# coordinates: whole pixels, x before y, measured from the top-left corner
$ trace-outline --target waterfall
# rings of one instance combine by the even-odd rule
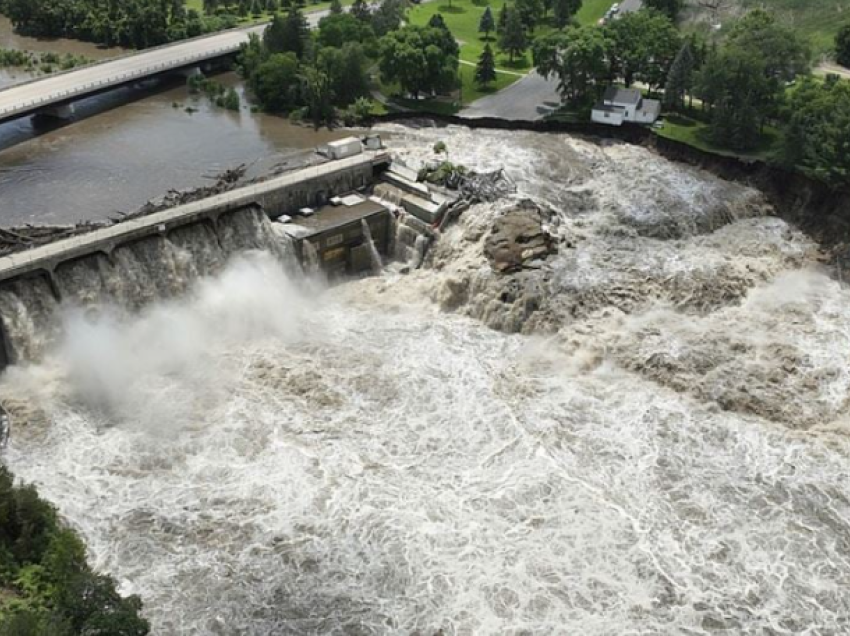
[[[205,221],[177,228],[165,234],[153,235],[117,247],[111,254],[95,253],[57,265],[51,277],[46,273],[0,283],[0,315],[5,335],[7,353],[10,363],[38,360],[60,330],[60,307],[72,306],[94,311],[106,307],[125,314],[134,312],[157,300],[182,296],[198,279],[218,274],[231,257],[246,250],[262,250],[270,252],[291,272],[298,265],[291,239],[274,232],[266,215],[260,208],[248,207],[223,215],[216,224]]]
[[[370,227],[366,219],[361,219],[361,223],[366,244],[368,245],[373,274],[380,274],[383,268],[383,263],[380,255],[374,243]]]

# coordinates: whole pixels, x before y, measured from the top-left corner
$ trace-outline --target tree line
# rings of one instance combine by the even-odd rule
[[[196,10],[186,10],[185,0],[0,0],[0,11],[9,18],[17,31],[25,35],[73,38],[110,46],[120,46],[141,49],[236,26],[238,20],[235,15],[219,15],[201,16]]]
[[[110,577],[94,573],[86,563],[84,546],[73,531],[61,524],[53,507],[40,498],[33,486],[15,486],[11,475],[5,467],[0,467],[0,597],[0,636],[70,636],[80,634],[95,636],[144,636],[150,632],[148,622],[139,616],[141,602],[135,595],[123,599],[116,590],[115,583]]]

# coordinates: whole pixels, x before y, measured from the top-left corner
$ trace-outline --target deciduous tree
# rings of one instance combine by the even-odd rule
[[[566,32],[554,34],[536,41],[533,50],[534,62],[538,72],[545,77],[554,76],[559,77],[559,89],[564,103],[573,105],[586,104],[599,93],[607,78],[608,70],[605,60],[607,53],[607,42],[602,30],[594,26],[570,27]]]

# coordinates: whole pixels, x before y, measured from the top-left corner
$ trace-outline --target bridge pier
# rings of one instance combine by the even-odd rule
[[[35,116],[47,117],[55,119],[65,120],[69,120],[73,119],[75,112],[75,108],[73,103],[61,105],[49,106],[41,109],[35,113]]]

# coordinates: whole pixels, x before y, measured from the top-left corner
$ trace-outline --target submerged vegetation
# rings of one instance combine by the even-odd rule
[[[79,634],[91,636],[144,636],[150,631],[147,621],[140,617],[141,601],[135,596],[124,598],[119,595],[112,578],[92,572],[86,562],[84,545],[73,531],[61,523],[54,508],[40,497],[33,486],[15,486],[11,475],[5,467],[0,466],[0,636],[69,636]]]
[[[0,68],[20,68],[31,73],[43,73],[47,74],[59,71],[69,70],[93,62],[89,58],[68,53],[60,54],[49,52],[43,53],[11,49],[0,49]]]

